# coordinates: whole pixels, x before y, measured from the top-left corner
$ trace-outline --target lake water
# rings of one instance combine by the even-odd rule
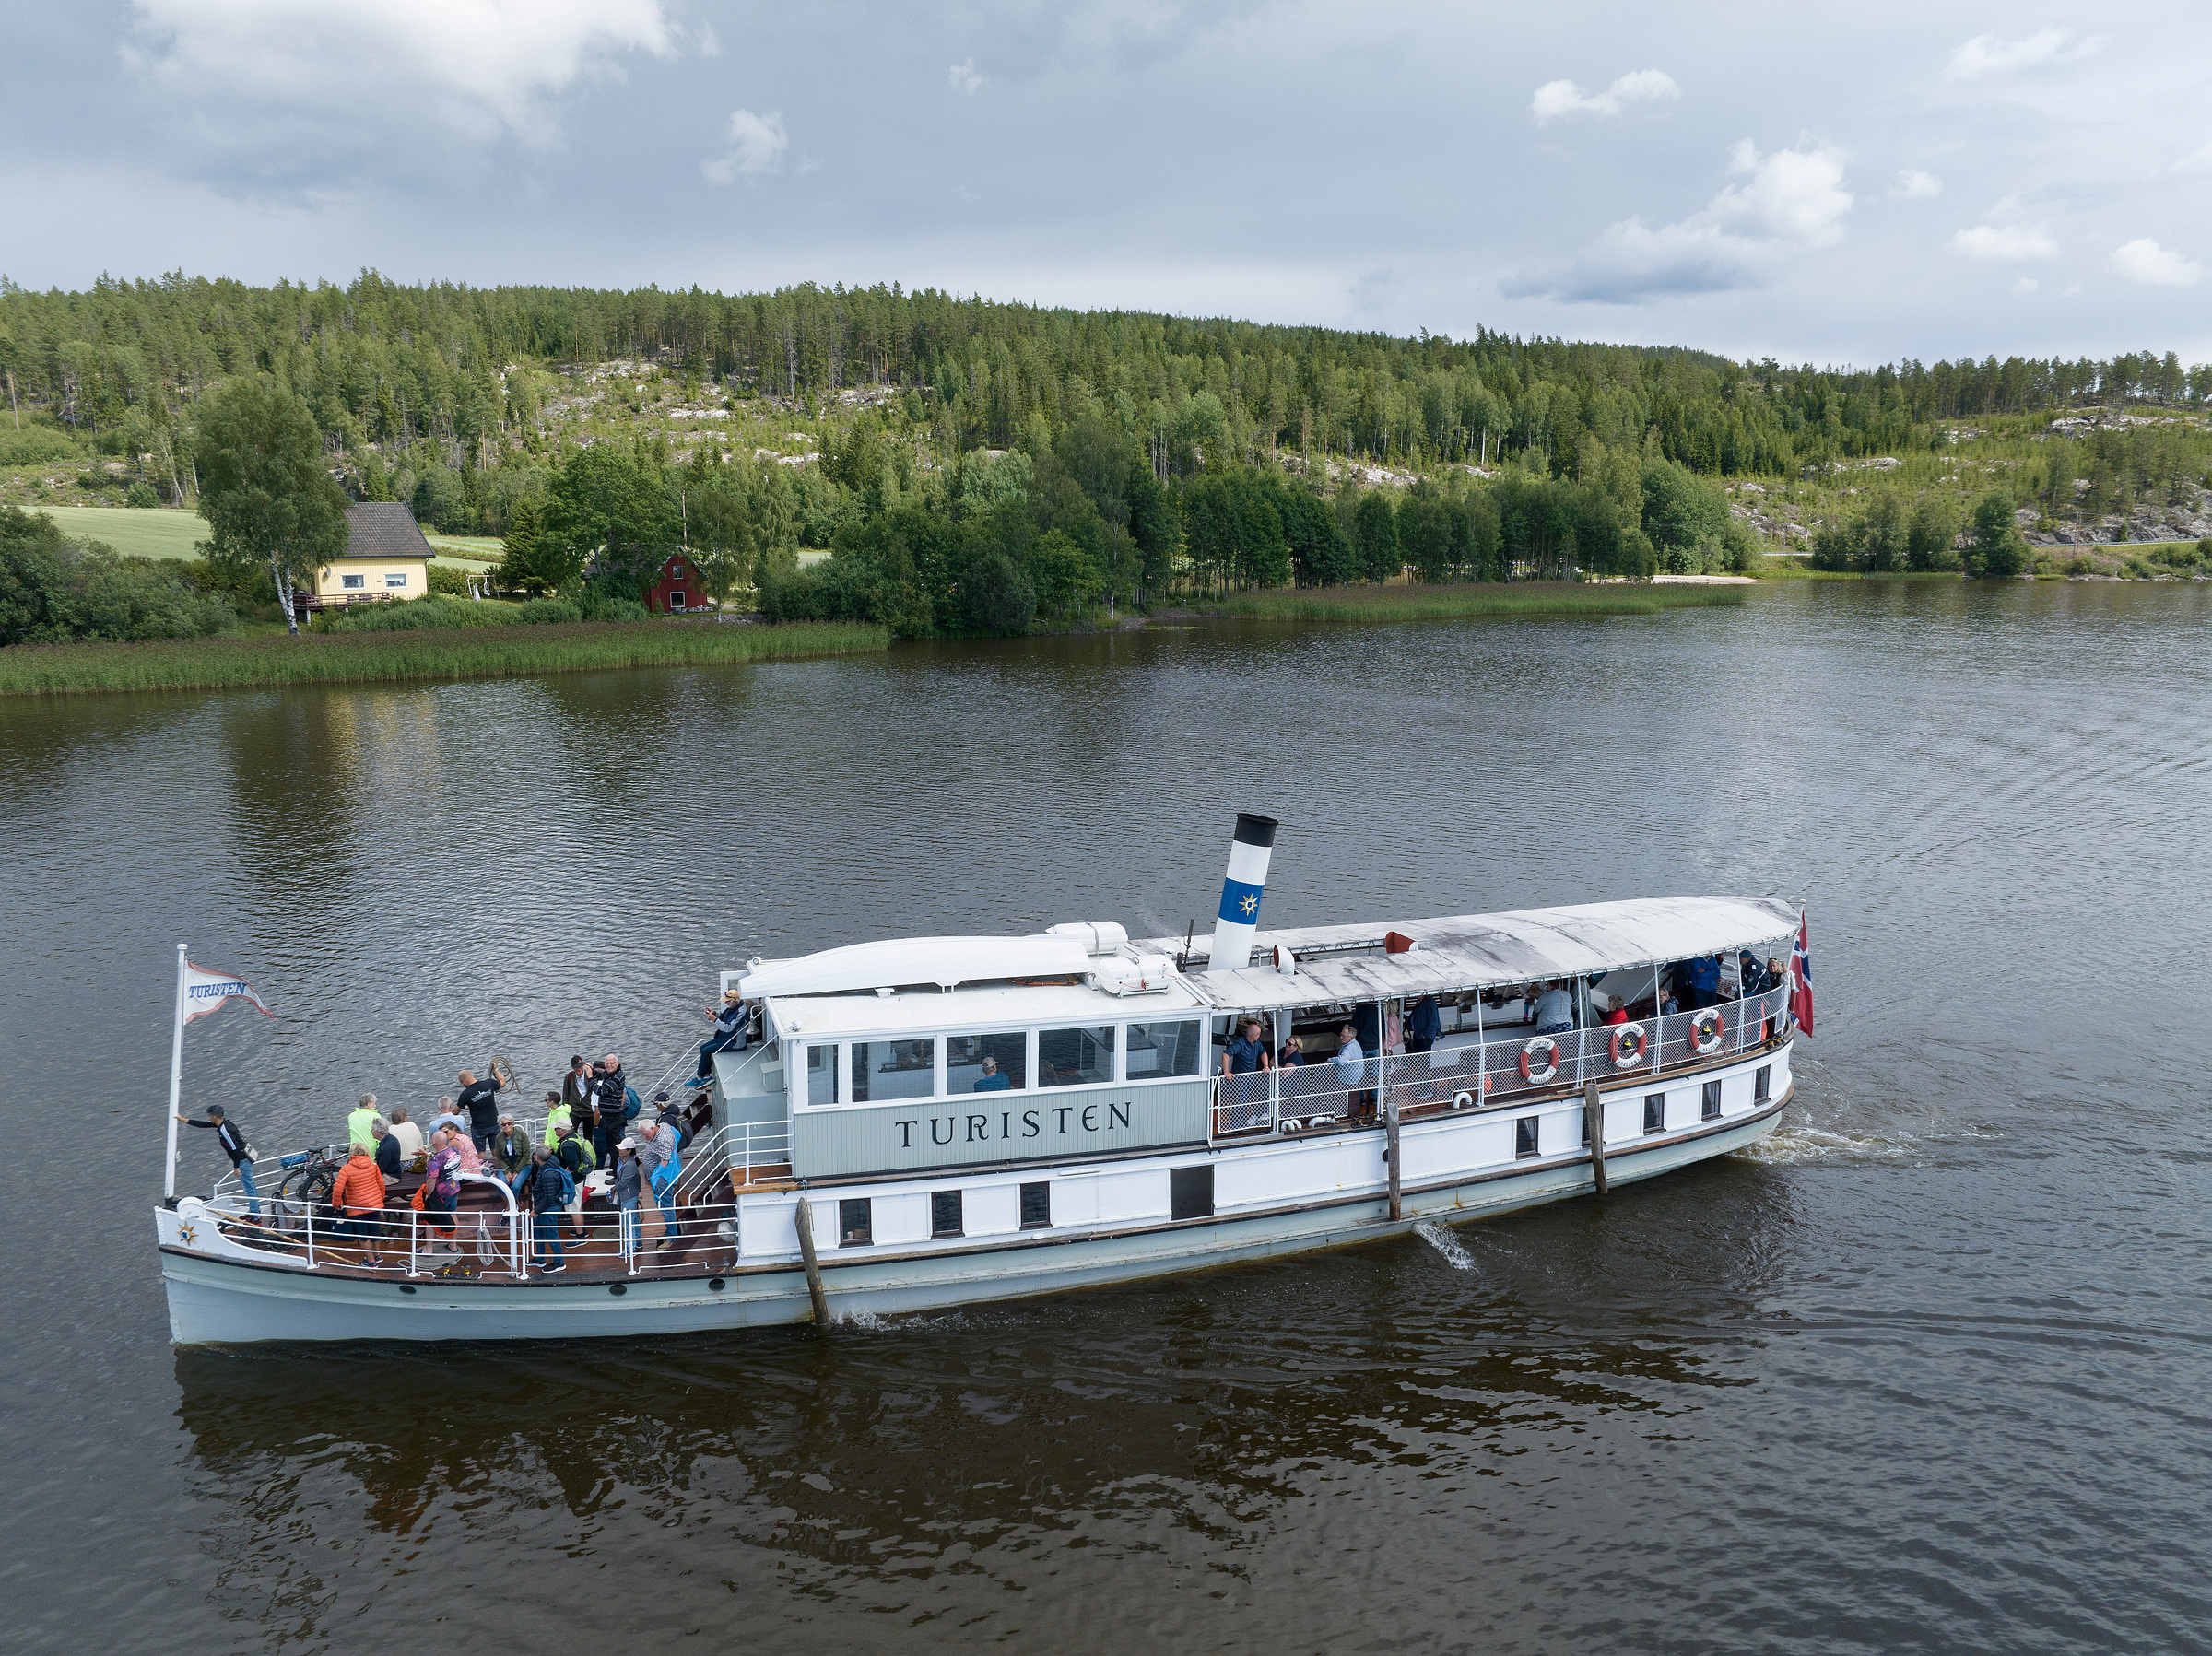
[[[2203,1053],[2212,1022],[2210,593],[2200,588],[1893,581],[1761,588],[1742,609],[1596,621],[1219,629],[902,650],[848,661],[464,685],[0,704],[0,978],[8,1009],[8,1204],[0,1567],[9,1650],[46,1651],[663,1649],[1182,1650],[2197,1650],[2211,1648],[2212,1322]],[[697,1035],[718,967],[895,933],[1022,930],[1093,916],[1162,934],[1209,916],[1236,809],[1282,818],[1265,919],[1320,923],[1690,891],[1782,894],[1809,906],[1819,1008],[1786,1123],[1765,1147],[1613,1195],[1382,1245],[1147,1286],[838,1331],[511,1348],[171,1350],[154,1252],[174,942],[254,980],[278,1018],[229,1010],[187,1034],[187,1102],[223,1098],[263,1147],[328,1139],[358,1092],[421,1105],[495,1049],[538,1082],[571,1051],[615,1048],[646,1069]],[[209,1134],[184,1135],[186,1189],[218,1170]]]

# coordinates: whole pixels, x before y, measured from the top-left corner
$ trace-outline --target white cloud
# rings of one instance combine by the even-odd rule
[[[1561,270],[1518,274],[1500,285],[1506,297],[1545,296],[1573,301],[1639,304],[1658,297],[1731,290],[1762,284],[1787,255],[1833,246],[1844,237],[1843,222],[1855,199],[1843,186],[1845,156],[1827,146],[1760,154],[1748,138],[1731,147],[1729,171],[1749,175],[1747,182],[1724,186],[1701,211],[1680,221],[1653,229],[1638,216],[1616,222]]]
[[[611,71],[607,54],[629,50],[673,56],[675,32],[657,0],[135,0],[138,38],[124,49],[126,59],[166,90],[197,100],[309,111],[324,122],[336,115],[381,128],[418,119],[424,100],[441,125],[484,139],[504,130],[538,143],[550,142],[554,128],[542,102],[592,71]]]
[[[2208,143],[2173,163],[2172,171],[2181,172],[2212,170],[2212,143]]]
[[[1958,230],[1952,240],[1954,248],[1969,256],[1997,261],[2017,262],[2052,257],[2058,252],[2056,244],[2041,227],[2016,225],[1998,226],[1982,225]]]
[[[701,161],[701,173],[711,184],[728,185],[742,178],[749,181],[780,170],[790,144],[780,111],[762,115],[740,108],[731,112],[728,123],[729,154]]]
[[[2077,39],[2072,29],[2053,28],[2010,41],[1991,34],[1977,36],[1955,49],[1944,72],[1946,79],[1965,82],[2031,67],[2077,60],[2093,53],[2103,43],[2100,38]]]
[[[1538,123],[1578,112],[1586,112],[1608,117],[1618,115],[1630,103],[1664,99],[1680,99],[1680,90],[1670,76],[1657,69],[1646,69],[1622,75],[1601,92],[1584,93],[1575,82],[1566,79],[1554,80],[1536,88],[1531,106]]]
[[[2016,279],[2012,288],[2016,293],[2023,295],[2032,294],[2040,290],[2040,283],[2037,279],[2022,276]]]
[[[2157,286],[2183,287],[2194,285],[2204,274],[2202,265],[2179,253],[2165,248],[2150,238],[2140,238],[2120,246],[2112,255],[2112,264],[2122,275],[2136,282]]]
[[[985,77],[976,68],[974,59],[971,57],[961,63],[951,65],[948,70],[948,84],[954,91],[971,96],[985,84]]]
[[[1919,169],[1906,167],[1899,172],[1896,183],[1889,194],[1896,199],[1908,200],[1935,198],[1943,193],[1944,185],[1940,178]]]

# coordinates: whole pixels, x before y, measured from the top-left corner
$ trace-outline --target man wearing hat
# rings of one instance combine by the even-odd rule
[[[714,1054],[725,1051],[744,1051],[747,1042],[752,1008],[736,989],[725,992],[722,1007],[708,1007],[705,1012],[713,1024],[715,1033],[712,1039],[700,1044],[699,1061],[693,1083],[695,1086],[706,1085],[712,1080],[712,1061]]]
[[[618,1158],[615,1168],[610,1194],[618,1213],[619,1245],[626,1258],[639,1246],[638,1210],[642,1183],[642,1172],[637,1156],[637,1139],[625,1135],[616,1146]]]

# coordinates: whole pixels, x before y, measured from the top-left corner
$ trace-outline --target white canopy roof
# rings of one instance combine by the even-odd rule
[[[1411,996],[1643,968],[1765,944],[1795,931],[1797,910],[1777,898],[1685,896],[1436,919],[1278,930],[1254,936],[1252,965],[1235,971],[1209,972],[1194,960],[1188,981],[1220,1007],[1256,1009]],[[1295,975],[1284,975],[1272,963],[1275,945],[1286,945],[1298,957]],[[1383,934],[1394,930],[1415,940],[1413,951],[1385,954]],[[1173,951],[1181,941],[1170,937],[1141,945]]]
[[[1073,935],[966,936],[889,939],[834,948],[789,960],[755,962],[735,986],[748,999],[782,995],[850,993],[904,985],[935,984],[944,989],[971,981],[1084,974],[1096,969],[1085,943]]]

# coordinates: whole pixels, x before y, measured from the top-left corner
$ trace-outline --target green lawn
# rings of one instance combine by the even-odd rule
[[[65,534],[74,538],[103,541],[122,555],[182,560],[195,559],[194,543],[208,535],[208,524],[195,512],[161,509],[41,506],[29,509],[51,517]]]

